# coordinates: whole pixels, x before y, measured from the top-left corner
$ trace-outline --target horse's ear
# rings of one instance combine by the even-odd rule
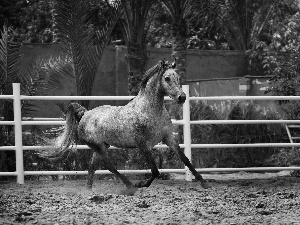
[[[173,70],[176,66],[176,61],[175,61],[171,64],[171,68],[173,68]]]
[[[161,65],[163,68],[167,67],[168,63],[169,62],[165,60],[165,57],[162,61],[161,59]]]
[[[174,69],[176,66],[176,62],[178,58],[179,57],[174,57],[174,62],[170,65],[172,66],[170,67]]]

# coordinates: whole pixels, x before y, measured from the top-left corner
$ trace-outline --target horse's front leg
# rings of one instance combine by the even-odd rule
[[[194,167],[189,160],[185,155],[183,151],[181,150],[177,140],[176,141],[173,134],[171,128],[167,128],[169,129],[165,129],[164,132],[163,142],[169,146],[179,157],[183,162],[189,169],[195,177],[195,179],[201,182],[201,186],[205,189],[209,188],[211,187],[209,183],[205,180],[203,178],[195,169]]]
[[[151,148],[150,150],[146,145],[142,144],[138,146],[138,148],[141,152],[145,159],[145,160],[150,167],[152,172],[151,176],[148,180],[144,181],[141,181],[135,184],[135,187],[140,187],[138,188],[145,187],[149,187],[152,183],[155,178],[159,176],[159,171],[157,167],[154,159],[151,152]]]

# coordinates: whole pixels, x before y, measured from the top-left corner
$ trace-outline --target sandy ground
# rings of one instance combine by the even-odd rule
[[[121,182],[97,180],[92,191],[86,189],[86,180],[72,181],[26,181],[26,185],[18,185],[14,183],[0,183],[0,224],[113,224],[167,224],[171,225],[180,224],[300,224],[300,178],[288,177],[288,172],[274,173],[249,173],[242,172],[230,174],[205,174],[204,176],[212,185],[211,189],[203,190],[198,182],[188,182],[182,179],[183,175],[174,175],[172,180],[155,180],[152,186],[148,188],[141,188],[132,196],[121,195],[124,188]]]

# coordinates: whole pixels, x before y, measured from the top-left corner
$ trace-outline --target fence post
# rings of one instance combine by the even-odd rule
[[[190,108],[189,89],[189,85],[183,85],[182,88],[184,92],[186,95],[186,100],[184,104],[183,105],[183,119],[184,123],[183,127],[184,137],[184,141],[185,147],[184,152],[187,158],[192,162],[191,155],[192,157],[191,150],[191,139],[190,120]],[[188,181],[192,181],[192,175],[190,171],[187,167],[185,167],[186,171],[186,180]]]
[[[17,183],[22,184],[24,184],[24,170],[23,155],[22,136],[21,109],[20,88],[20,83],[13,83],[13,93],[14,101],[13,99],[14,113],[15,133],[15,138],[16,158],[16,165],[17,179]]]

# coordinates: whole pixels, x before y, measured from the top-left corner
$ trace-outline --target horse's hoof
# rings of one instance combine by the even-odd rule
[[[203,189],[208,189],[212,187],[211,184],[209,184],[206,180],[205,182],[201,182],[201,185]]]
[[[134,184],[134,187],[138,188],[145,187],[145,185],[143,181],[141,181],[139,182]]]
[[[120,192],[120,196],[121,195],[133,196],[136,192],[138,189],[138,187],[131,187],[129,188],[124,189],[126,190],[121,190]]]

